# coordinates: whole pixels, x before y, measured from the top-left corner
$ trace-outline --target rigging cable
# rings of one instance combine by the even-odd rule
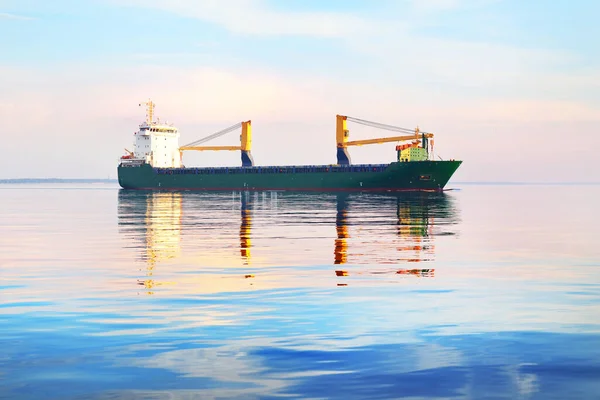
[[[372,121],[370,121],[348,116],[346,120],[367,126],[385,130],[398,132],[411,134],[415,134],[415,130],[413,129],[404,128],[385,124],[380,123]],[[424,134],[429,134],[429,132],[419,131],[419,133]]]
[[[242,122],[240,122],[227,128],[200,139],[185,145],[186,146],[181,146],[184,147],[195,146],[206,142],[224,135],[239,128],[241,128],[242,124]]]

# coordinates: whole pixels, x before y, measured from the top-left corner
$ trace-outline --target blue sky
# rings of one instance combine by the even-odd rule
[[[600,57],[597,48],[599,3],[591,1],[522,2],[510,0],[284,1],[248,0],[214,1],[170,0],[0,1],[0,72],[0,116],[5,121],[7,154],[0,163],[2,177],[114,177],[122,147],[131,146],[131,134],[145,114],[136,104],[150,96],[157,105],[157,114],[174,122],[182,131],[182,144],[244,119],[253,119],[255,161],[260,164],[334,163],[334,116],[339,113],[407,127],[419,126],[436,134],[436,147],[442,157],[464,159],[456,180],[600,181],[598,169],[593,163],[600,140],[595,132],[600,121]],[[395,158],[392,144],[350,149],[355,162],[388,162]],[[238,165],[238,154],[186,154],[186,164],[209,165]],[[387,135],[351,126],[353,139]],[[236,141],[234,135],[222,139],[223,144]],[[23,157],[29,162],[16,169]]]

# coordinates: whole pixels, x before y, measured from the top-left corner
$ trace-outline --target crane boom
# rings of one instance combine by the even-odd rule
[[[399,132],[408,133],[412,133],[415,131],[412,129],[404,128],[396,126],[381,123],[357,118],[348,116],[345,118],[349,121],[353,122],[367,126],[385,130]],[[423,132],[426,133],[428,132]]]
[[[198,151],[217,151],[222,150],[229,151],[242,150],[242,146],[183,146],[178,149],[181,151],[189,150]]]
[[[197,151],[241,151],[242,166],[253,166],[254,162],[251,154],[252,136],[251,121],[247,120],[236,124],[203,138],[187,144],[179,148],[181,157],[184,151],[188,150]],[[198,146],[201,144],[224,135],[240,128],[242,129],[240,137],[240,146]]]
[[[371,139],[352,141],[345,142],[346,146],[359,146],[369,144],[375,144],[392,142],[401,141],[416,140],[421,139],[423,135],[427,138],[432,138],[434,134],[428,133],[427,134],[417,135],[398,136],[392,137]]]
[[[347,116],[340,115],[336,115],[336,133],[337,155],[338,164],[342,165],[346,165],[350,164],[350,156],[347,150],[347,146],[360,146],[364,145],[403,141],[421,141],[423,148],[428,148],[428,140],[434,137],[434,133],[424,132],[420,132],[418,127],[413,130],[405,128]],[[379,129],[410,134],[408,135],[370,139],[349,141],[349,131],[346,125],[348,121]]]

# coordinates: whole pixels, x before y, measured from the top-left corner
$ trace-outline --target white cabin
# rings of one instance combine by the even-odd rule
[[[178,129],[171,126],[156,124],[144,124],[140,125],[140,130],[134,134],[135,138],[134,147],[134,159],[143,160],[154,167],[161,168],[177,168],[181,167],[181,159],[179,149],[179,133]]]
[[[154,103],[150,102],[141,104],[147,105],[147,112],[146,121],[139,125],[139,131],[134,133],[134,151],[121,159],[122,163],[138,163],[142,161],[156,168],[178,168],[182,166],[181,155],[179,149],[179,130],[171,125],[153,121]]]

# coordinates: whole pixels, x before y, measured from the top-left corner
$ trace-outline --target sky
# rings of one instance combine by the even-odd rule
[[[598,49],[600,1],[443,0],[65,0],[0,0],[0,135],[0,178],[116,178],[117,159],[133,144],[133,133],[146,116],[139,103],[150,98],[156,105],[156,115],[180,128],[182,145],[250,118],[253,126],[253,155],[257,165],[335,163],[335,114],[340,114],[435,133],[435,157],[464,160],[453,181],[600,182],[597,151],[600,146],[600,53]],[[392,143],[349,148],[354,163],[388,163],[397,157]],[[240,165],[239,152],[206,152],[184,154],[185,165]],[[349,123],[351,140],[389,136],[393,133]],[[236,132],[209,143],[235,145],[240,141]]]

